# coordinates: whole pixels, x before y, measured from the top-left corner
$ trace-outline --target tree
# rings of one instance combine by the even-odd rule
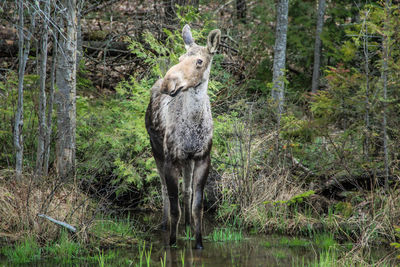
[[[58,54],[58,61],[56,77],[58,92],[56,96],[57,114],[57,137],[56,148],[57,174],[63,179],[71,177],[75,175],[75,153],[76,149],[75,145],[76,123],[76,71],[77,49],[77,9],[76,0],[61,0],[60,26],[61,32],[59,35],[59,46],[60,50]]]
[[[42,31],[41,40],[41,50],[40,68],[39,72],[40,76],[39,101],[39,108],[38,117],[39,121],[38,130],[38,143],[37,147],[36,170],[36,175],[39,176],[43,175],[44,170],[45,152],[45,147],[47,134],[46,115],[46,94],[45,90],[46,84],[46,80],[48,40],[48,20],[50,17],[50,0],[46,0],[43,15]]]
[[[278,125],[279,125],[281,117],[283,110],[284,99],[285,75],[284,69],[285,69],[286,46],[287,36],[288,20],[289,0],[279,0],[279,1],[276,7],[277,14],[276,27],[276,36],[274,50],[273,75],[273,87],[271,92],[273,101],[277,106],[277,113]]]
[[[19,56],[18,79],[18,99],[17,110],[15,118],[14,127],[14,144],[16,152],[16,177],[18,180],[22,178],[23,160],[23,126],[23,100],[24,76],[26,64],[28,58],[30,47],[31,32],[35,26],[35,12],[33,13],[30,31],[28,32],[25,41],[24,28],[24,9],[23,0],[18,0],[18,9],[19,21],[18,30],[19,40],[18,44],[19,48]]]
[[[318,5],[318,15],[316,31],[315,37],[314,58],[313,74],[312,79],[312,93],[316,93],[319,87],[320,72],[321,52],[321,35],[323,27],[324,21],[325,9],[326,1],[324,0],[319,0]]]
[[[388,147],[387,124],[387,116],[386,118],[387,110],[387,99],[388,75],[389,45],[389,39],[388,34],[389,36],[390,7],[391,5],[390,0],[386,0],[384,5],[385,13],[383,40],[382,49],[383,47],[383,66],[382,73],[381,77],[383,86],[383,119],[382,123],[383,137],[384,163],[385,185],[385,191],[388,192],[389,190],[389,164]]]

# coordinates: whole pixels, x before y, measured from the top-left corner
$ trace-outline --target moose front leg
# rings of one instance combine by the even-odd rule
[[[185,225],[186,227],[190,226],[191,222],[191,215],[192,195],[192,181],[193,175],[194,161],[192,160],[188,160],[184,163],[183,174],[183,178],[184,204],[184,209]]]
[[[179,193],[178,188],[178,183],[179,173],[176,166],[170,160],[166,160],[164,164],[164,170],[165,180],[167,188],[169,200],[170,210],[170,245],[176,245],[176,237],[180,216],[180,212],[178,194]]]
[[[202,225],[203,200],[203,193],[205,184],[208,176],[210,164],[210,154],[201,159],[195,161],[194,167],[193,180],[193,192],[194,190],[192,209],[192,215],[194,222],[195,237],[196,241],[195,245],[195,249],[201,249],[203,248],[201,231]]]

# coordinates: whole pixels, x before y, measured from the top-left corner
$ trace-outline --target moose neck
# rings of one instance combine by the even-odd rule
[[[203,80],[203,82],[197,86],[189,89],[183,94],[182,103],[182,111],[183,115],[187,117],[189,121],[195,121],[200,119],[208,109],[209,103],[209,98],[207,94],[208,84],[208,80]]]
[[[210,61],[209,65],[205,71],[201,83],[194,87],[188,89],[185,93],[183,98],[183,102],[184,110],[188,111],[188,113],[195,113],[204,112],[202,111],[206,108],[207,102],[209,105],[209,98],[207,94],[209,77],[211,67],[211,63]]]

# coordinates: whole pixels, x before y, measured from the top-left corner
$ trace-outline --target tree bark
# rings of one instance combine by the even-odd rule
[[[64,12],[60,14],[60,24],[63,34],[60,34],[58,60],[56,79],[58,90],[56,98],[57,110],[57,142],[56,146],[57,168],[57,173],[61,179],[67,179],[75,176],[75,156],[76,110],[76,74],[77,42],[77,27],[76,0],[62,0]]]
[[[44,167],[44,175],[47,176],[48,174],[49,167],[49,163],[51,148],[50,143],[51,145],[52,123],[52,118],[54,98],[55,79],[56,71],[56,67],[58,51],[58,35],[56,30],[54,30],[53,39],[53,48],[52,61],[50,77],[50,82],[49,95],[47,115],[47,131],[46,135]]]
[[[320,73],[321,51],[322,44],[321,39],[321,35],[323,27],[326,2],[325,0],[319,0],[318,7],[318,15],[316,31],[315,39],[314,56],[313,76],[312,79],[312,93],[316,93],[319,87]]]
[[[30,47],[31,32],[32,31],[28,32],[25,41],[24,30],[24,11],[23,0],[18,0],[18,7],[19,23],[18,27],[19,43],[19,56],[18,79],[18,97],[17,110],[15,118],[14,127],[14,144],[16,152],[16,163],[15,167],[16,173],[16,180],[22,180],[23,160],[23,99],[24,77],[25,69]],[[35,12],[32,16],[31,31],[35,27]]]
[[[36,163],[36,176],[42,176],[44,171],[45,147],[47,134],[46,115],[46,94],[45,89],[46,85],[47,63],[48,34],[48,19],[50,16],[50,0],[46,0],[45,2],[43,24],[43,28],[41,42],[41,49],[40,72],[39,101],[38,122],[38,139]]]
[[[289,0],[279,0],[277,7],[276,37],[274,49],[273,78],[272,98],[277,108],[277,115],[278,125],[279,125],[281,117],[283,110],[284,99],[285,75],[285,68],[286,46],[287,39],[288,17],[288,4]]]

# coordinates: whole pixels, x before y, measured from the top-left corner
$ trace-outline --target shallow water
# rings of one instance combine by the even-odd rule
[[[165,258],[166,266],[213,266],[217,267],[234,266],[291,266],[295,263],[303,260],[310,261],[316,257],[316,251],[311,247],[283,247],[280,243],[281,237],[261,236],[249,236],[240,241],[215,242],[208,240],[204,240],[204,250],[198,250],[192,249],[194,245],[194,241],[179,240],[176,248],[170,248],[159,243],[153,242],[153,248],[152,257],[153,263],[157,262],[161,265],[160,261]],[[125,256],[129,256],[128,252]]]
[[[168,233],[153,229],[156,224],[151,217],[146,219],[147,223],[141,222],[137,224],[144,225],[152,225],[150,229],[145,230],[146,235],[143,237],[146,241],[145,243],[129,249],[123,248],[104,250],[98,253],[95,252],[91,259],[83,257],[78,259],[76,258],[68,262],[62,262],[51,259],[43,259],[27,265],[42,266],[100,266],[99,255],[103,255],[104,266],[147,266],[146,261],[146,254],[150,261],[150,266],[211,266],[216,267],[239,266],[308,266],[318,259],[321,248],[318,247],[315,242],[307,238],[257,234],[253,235],[244,235],[242,240],[236,241],[214,242],[209,236],[217,226],[209,221],[205,223],[204,235],[206,236],[203,240],[204,250],[193,250],[194,240],[185,240],[185,234],[182,225],[178,235],[177,247],[171,247],[167,245],[169,240]],[[374,250],[376,260],[387,256],[389,252],[384,249]],[[0,266],[15,266],[4,259],[0,258]],[[140,264],[140,253],[141,249],[143,253],[141,258],[142,264]],[[386,266],[391,266],[390,262]]]

